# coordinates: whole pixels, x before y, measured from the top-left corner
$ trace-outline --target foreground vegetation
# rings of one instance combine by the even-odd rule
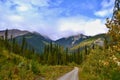
[[[69,71],[73,69],[73,67],[67,66],[56,66],[58,65],[54,66],[42,65],[37,61],[35,61],[31,59],[31,60],[16,54],[12,53],[11,53],[8,51],[4,49],[2,51],[1,49],[0,56],[0,80],[55,80],[62,75]]]
[[[107,50],[99,49],[99,48],[95,50],[91,50],[90,55],[88,55],[86,60],[85,61],[82,65],[81,68],[80,77],[84,80],[119,80],[120,78],[120,64],[118,64],[118,62],[120,58],[120,54],[116,52],[114,52],[108,49]]]

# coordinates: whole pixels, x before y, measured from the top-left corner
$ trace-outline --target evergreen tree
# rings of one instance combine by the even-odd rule
[[[13,52],[13,44],[11,42],[11,52]],[[13,36],[11,34],[11,41],[13,41]]]
[[[8,29],[6,29],[5,32],[5,41],[9,40],[8,39]]]
[[[22,40],[21,51],[23,53],[25,49],[26,41],[25,35]]]
[[[48,59],[47,63],[50,65],[52,65],[52,57],[51,53],[48,53]]]
[[[85,44],[85,52],[86,56],[88,53],[88,49],[86,48],[88,48]]]
[[[10,48],[11,48],[8,41],[8,29],[6,29],[5,32],[5,46],[10,52]]]

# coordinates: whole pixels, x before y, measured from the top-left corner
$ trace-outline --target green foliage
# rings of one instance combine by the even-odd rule
[[[45,78],[45,80],[52,80],[56,79],[60,76],[73,69],[73,67],[63,66],[52,66],[42,65],[37,61],[28,59],[17,54],[11,53],[11,54],[6,50],[2,49],[4,50],[1,50],[0,55],[0,80],[26,80],[30,79],[28,80],[33,80],[37,78],[38,80],[42,80],[40,79]]]
[[[40,80],[44,79],[47,80],[51,80],[56,79],[63,74],[71,70],[73,67],[52,66],[42,65],[40,65],[44,62],[43,59],[44,61],[43,55],[36,54],[32,48],[32,50],[24,49],[23,48],[22,52],[21,51],[21,46],[20,46],[17,44],[15,39],[11,39],[14,41],[11,42],[7,41],[7,44],[5,40],[1,39],[0,40],[0,80],[36,80],[36,79]],[[58,51],[53,48],[53,47],[50,49],[49,50],[51,53],[55,51],[52,50]],[[55,56],[54,54],[54,59],[52,60],[58,60]],[[9,47],[5,45],[5,44],[9,45]],[[61,72],[61,69],[65,70]],[[27,45],[25,43],[25,45],[23,47]],[[22,53],[23,52],[23,54],[20,54]],[[56,61],[51,61],[54,62]],[[62,55],[62,52],[61,53]],[[52,56],[51,57],[52,59]]]
[[[115,0],[115,5],[112,19],[110,21],[107,17],[107,20],[106,27],[109,29],[108,34],[109,35],[111,39],[111,43],[109,47],[111,47],[111,49],[116,50],[118,52],[120,52],[120,1],[119,0]]]
[[[120,74],[119,68],[120,70],[120,68],[114,60],[114,58],[109,54],[114,53],[109,51],[111,50],[107,50],[95,49],[97,50],[92,50],[90,54],[91,55],[88,55],[86,60],[84,64],[82,66],[82,70],[81,74],[84,79],[85,80],[89,80],[87,79],[91,80],[95,80],[93,79],[100,80],[118,80],[120,78],[119,74]]]
[[[73,62],[77,64],[81,64],[83,60],[83,56],[85,56],[81,54],[83,54],[80,50],[79,48],[77,52],[76,51],[74,52],[69,53],[71,52],[67,52],[70,50],[68,48],[64,49],[63,47],[56,44],[50,43],[50,44],[45,46],[44,52],[45,53],[41,54],[41,60],[43,64],[54,65],[66,65]],[[88,50],[89,49],[85,50],[88,51]],[[42,58],[43,56],[43,60]]]
[[[38,74],[40,73],[39,68],[39,63],[35,61],[32,61],[31,64],[31,68],[33,72],[33,73]]]

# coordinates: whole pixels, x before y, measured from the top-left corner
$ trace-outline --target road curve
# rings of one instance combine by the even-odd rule
[[[79,68],[75,67],[72,71],[68,73],[57,79],[58,80],[78,80],[78,74]]]

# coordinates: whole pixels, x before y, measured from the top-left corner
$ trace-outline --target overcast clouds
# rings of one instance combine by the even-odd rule
[[[36,31],[42,34],[43,35],[49,36],[50,38],[54,39],[54,40],[62,37],[66,37],[71,35],[75,35],[81,33],[85,34],[86,35],[95,35],[101,33],[105,33],[107,30],[104,24],[105,24],[105,20],[106,18],[111,16],[112,14],[113,7],[114,3],[114,0],[0,0],[0,30],[7,29],[5,28],[11,29],[15,28],[17,29],[33,31]]]

